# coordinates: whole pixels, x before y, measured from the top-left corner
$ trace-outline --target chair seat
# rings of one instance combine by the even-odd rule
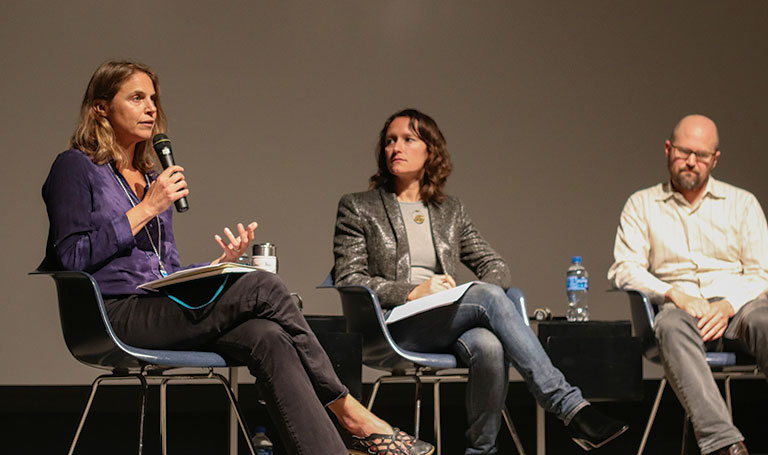
[[[736,354],[733,352],[706,352],[706,358],[707,364],[711,367],[718,367],[733,366],[737,364],[736,359]]]
[[[166,367],[218,367],[241,366],[229,363],[222,357],[218,354],[213,352],[191,351],[156,350],[137,348],[130,346],[125,346],[131,355],[149,364]]]
[[[424,353],[405,350],[401,348],[398,354],[418,366],[436,369],[450,369],[457,368],[458,364],[455,356],[451,354],[431,353]],[[395,356],[393,353],[393,358],[397,358]]]

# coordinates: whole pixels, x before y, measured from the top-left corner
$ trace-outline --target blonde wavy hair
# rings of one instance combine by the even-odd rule
[[[137,72],[143,72],[149,76],[155,89],[155,104],[157,112],[152,135],[166,132],[167,122],[160,100],[158,76],[149,66],[136,62],[124,60],[112,60],[104,63],[97,68],[90,80],[82,101],[78,125],[70,141],[70,147],[78,149],[87,154],[95,164],[105,164],[112,158],[120,169],[129,165],[124,154],[120,153],[115,133],[108,119],[97,112],[95,106],[98,100],[110,103],[121,87],[124,81]],[[156,161],[151,141],[141,141],[136,146],[132,165],[142,172],[148,172],[154,169]]]

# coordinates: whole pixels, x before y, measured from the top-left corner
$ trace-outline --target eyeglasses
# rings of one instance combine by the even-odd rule
[[[712,158],[716,152],[704,151],[695,151],[685,148],[680,147],[674,144],[671,144],[672,147],[676,152],[677,157],[681,159],[686,160],[693,154],[698,162],[704,163],[708,163]]]

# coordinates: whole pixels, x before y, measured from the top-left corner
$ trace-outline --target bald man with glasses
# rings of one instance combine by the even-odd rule
[[[634,193],[627,202],[621,215],[614,248],[615,261],[608,273],[608,278],[616,288],[641,290],[662,308],[655,318],[655,333],[667,378],[690,418],[702,454],[748,455],[742,435],[734,424],[706,362],[705,351],[743,349],[755,356],[762,373],[768,372],[768,232],[765,216],[758,201],[751,193],[713,178],[711,174],[721,156],[717,127],[711,119],[701,115],[689,115],[679,121],[665,145],[665,153],[670,177],[669,181]]]

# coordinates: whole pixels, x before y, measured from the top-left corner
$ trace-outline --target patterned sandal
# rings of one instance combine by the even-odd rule
[[[347,448],[350,454],[355,455],[431,455],[434,451],[434,447],[427,443],[418,440],[396,428],[393,428],[393,434],[389,435],[385,434],[372,434],[366,437],[360,437],[352,435],[347,439]]]
[[[408,445],[412,445],[417,441],[416,438],[408,434],[396,427],[395,428],[394,426],[393,431],[394,436],[404,442]]]

